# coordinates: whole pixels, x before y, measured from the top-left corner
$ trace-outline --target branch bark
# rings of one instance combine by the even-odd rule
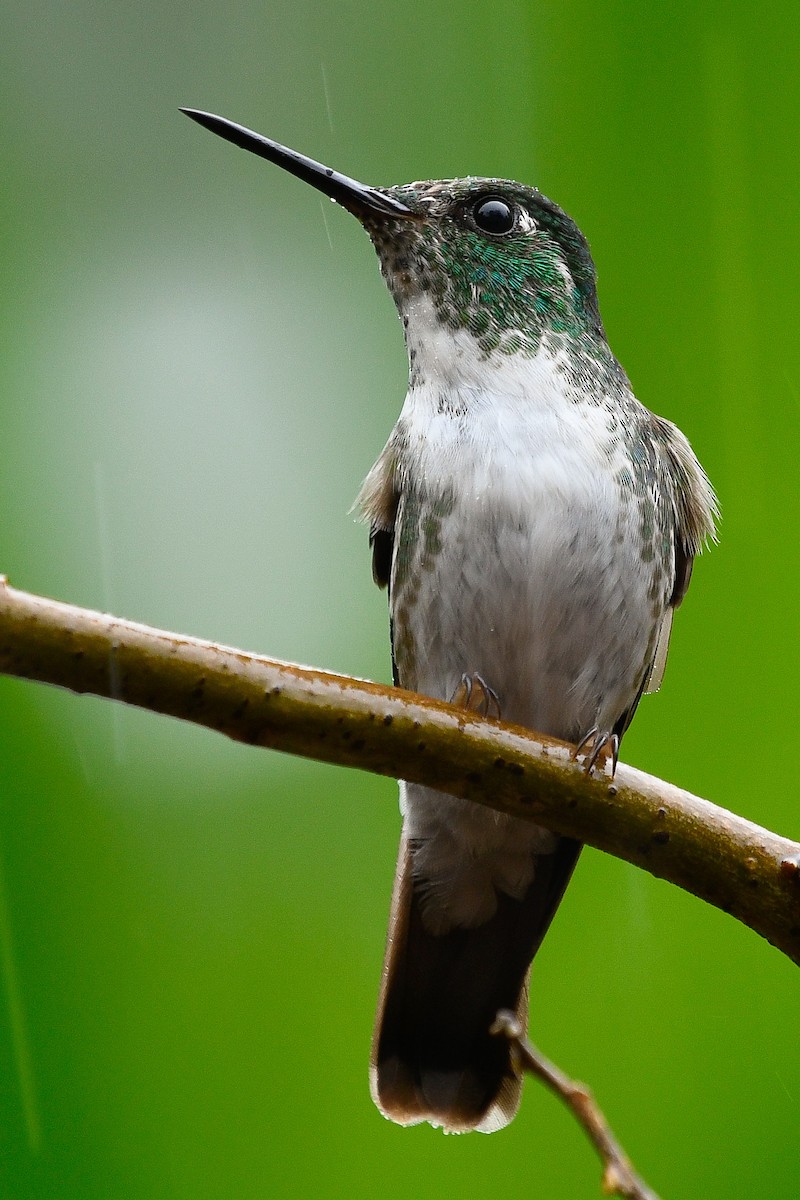
[[[613,783],[606,777],[588,777],[573,760],[569,745],[402,690],[271,659],[42,598],[12,588],[0,576],[0,672],[102,696],[204,725],[239,741],[426,784],[585,841],[673,883],[736,917],[800,964],[800,844],[773,833],[670,784],[620,763]]]

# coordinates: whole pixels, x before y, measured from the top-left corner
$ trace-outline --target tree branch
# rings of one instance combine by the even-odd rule
[[[110,698],[203,725],[240,741],[418,782],[528,820],[589,843],[672,882],[738,918],[800,964],[800,846],[674,786],[620,763],[615,779],[588,777],[572,760],[566,744],[405,691],[265,658],[13,590],[0,576],[0,672]]]
[[[616,1196],[624,1200],[660,1200],[657,1196],[636,1173],[627,1155],[618,1141],[589,1089],[583,1084],[571,1079],[540,1052],[524,1034],[521,1024],[513,1013],[507,1010],[500,1010],[490,1031],[493,1035],[506,1037],[513,1045],[518,1069],[537,1078],[564,1101],[587,1134],[603,1163],[602,1189],[605,1195]]]

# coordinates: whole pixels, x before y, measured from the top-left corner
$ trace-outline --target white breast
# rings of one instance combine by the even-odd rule
[[[594,725],[610,730],[636,698],[668,597],[652,598],[652,574],[640,557],[639,512],[635,496],[615,482],[616,471],[626,464],[622,445],[609,428],[610,406],[578,398],[545,341],[537,356],[480,356],[471,335],[429,328],[416,340],[412,326],[407,335],[414,354],[414,378],[393,440],[400,497],[396,528],[392,604],[401,684],[449,700],[464,673],[478,673],[498,695],[503,718],[574,742]],[[553,835],[415,786],[404,789],[408,834],[417,846],[413,870],[427,897],[425,913],[431,928],[480,923],[493,910],[497,889],[521,896],[536,866],[532,854],[553,850]],[[404,542],[415,568],[398,568],[399,546]]]
[[[575,401],[546,346],[535,359],[515,357],[476,365],[471,382],[456,386],[424,381],[410,390],[400,419],[403,446],[400,475],[424,512],[449,496],[437,533],[438,553],[426,577],[420,578],[414,608],[404,617],[402,587],[395,592],[396,621],[408,620],[417,651],[414,687],[447,699],[464,672],[478,671],[499,694],[504,717],[565,738],[577,738],[594,724],[612,725],[636,696],[657,621],[650,592],[651,576],[639,556],[639,515],[635,498],[615,483],[618,448],[612,442],[605,407]],[[397,524],[408,518],[402,500]],[[448,335],[448,345],[458,347],[458,339]]]

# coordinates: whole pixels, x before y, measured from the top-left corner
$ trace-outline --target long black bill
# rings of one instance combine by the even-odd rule
[[[274,163],[327,195],[357,216],[370,212],[398,218],[412,218],[417,215],[401,202],[377,190],[339,173],[310,158],[220,116],[188,108],[180,108],[182,112],[201,125],[229,141]]]

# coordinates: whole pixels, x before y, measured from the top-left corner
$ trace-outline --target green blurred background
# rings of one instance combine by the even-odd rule
[[[403,401],[406,368],[400,328],[368,242],[353,220],[298,182],[196,128],[177,106],[208,107],[373,183],[472,173],[534,181],[575,215],[593,244],[608,335],[643,401],[685,429],[721,494],[722,545],[700,563],[676,629],[664,691],[641,705],[624,757],[785,833],[800,835],[796,797],[798,506],[800,21],[796,4],[466,3],[350,3],[119,5],[8,0],[0,17],[2,156],[0,567],[17,586],[155,624],[342,671],[389,679],[385,598],[372,587],[365,534],[347,512]],[[458,1138],[386,1124],[369,1102],[366,1068],[399,823],[393,782],[246,749],[166,719],[8,679],[0,680],[0,1196],[26,1198],[474,1197],[599,1196],[599,1171],[582,1135],[554,1099],[529,1082],[519,1119],[500,1135]],[[565,1069],[590,1082],[642,1173],[667,1197],[795,1197],[800,1117],[798,970],[733,920],[633,868],[588,850],[537,962],[532,992],[534,1037]]]

